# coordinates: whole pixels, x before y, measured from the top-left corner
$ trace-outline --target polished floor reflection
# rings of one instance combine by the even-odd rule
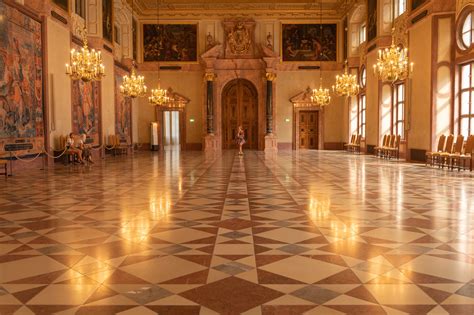
[[[90,167],[79,166],[59,167],[52,171],[26,171],[4,181],[0,190],[0,314],[300,314],[474,314],[474,177],[468,172],[451,172],[403,163],[383,161],[367,156],[354,156],[337,152],[280,153],[275,159],[266,159],[262,153],[248,152],[241,158],[232,151],[224,151],[220,156],[207,156],[200,152],[168,152],[164,154],[139,153],[133,158],[111,158]]]

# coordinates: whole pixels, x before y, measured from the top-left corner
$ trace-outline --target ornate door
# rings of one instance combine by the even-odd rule
[[[318,149],[318,111],[299,111],[299,149]]]
[[[253,85],[249,81],[241,79],[237,79],[228,83],[224,89],[222,96],[222,117],[223,149],[227,149],[236,148],[235,139],[239,124],[244,128],[246,143],[243,148],[252,149],[258,149],[258,102],[257,93]]]

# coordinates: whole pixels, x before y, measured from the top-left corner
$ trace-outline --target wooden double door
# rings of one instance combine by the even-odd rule
[[[298,119],[299,119],[299,149],[318,149],[318,125],[319,111],[300,111]]]
[[[235,79],[227,84],[224,88],[222,95],[222,123],[223,149],[231,149],[237,147],[235,139],[238,130],[238,126],[242,126],[244,130],[246,143],[243,148],[252,149],[258,149],[258,94],[253,84],[247,80],[241,79]]]

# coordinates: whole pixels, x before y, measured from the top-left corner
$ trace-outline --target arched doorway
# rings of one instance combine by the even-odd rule
[[[235,137],[239,124],[244,128],[246,143],[243,148],[250,149],[258,149],[258,95],[257,91],[252,83],[244,79],[235,79],[230,82],[224,87],[222,95],[222,134],[223,138],[222,145],[223,149],[227,149],[236,148]]]

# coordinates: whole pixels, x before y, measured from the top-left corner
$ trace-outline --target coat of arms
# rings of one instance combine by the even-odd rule
[[[253,56],[253,32],[255,24],[253,20],[227,20],[223,22],[226,34],[226,57],[239,57],[248,58]]]

